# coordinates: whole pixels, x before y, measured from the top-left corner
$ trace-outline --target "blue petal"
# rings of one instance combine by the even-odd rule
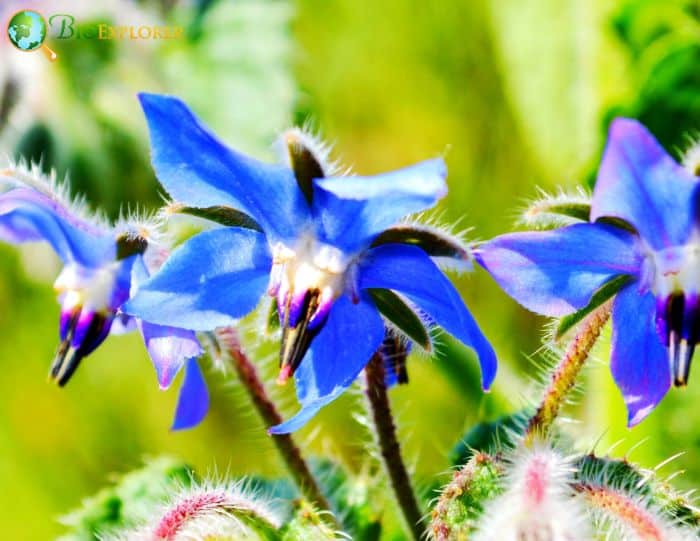
[[[593,220],[603,217],[615,217],[625,220],[635,227],[642,237],[655,249],[683,244],[691,233],[696,214],[694,195],[699,180],[676,163],[664,150],[644,126],[634,120],[619,118],[612,123],[607,145],[599,171],[592,201],[591,216]]]
[[[270,434],[282,434],[294,431],[301,427],[323,407],[343,393],[354,381],[367,363],[380,346],[384,337],[384,325],[378,311],[371,301],[363,295],[359,303],[355,304],[345,295],[337,299],[322,330],[314,339],[309,350],[295,374],[297,395],[302,408],[295,416],[283,423],[269,429]]]
[[[414,246],[387,244],[370,250],[362,260],[359,272],[359,288],[382,288],[394,290],[402,294],[419,308],[427,313],[439,326],[466,345],[474,349],[478,356],[481,367],[483,388],[488,389],[495,377],[497,366],[497,360],[494,350],[481,332],[456,290],[442,272],[424,251]]]
[[[315,219],[320,223],[320,234],[324,240],[351,253],[368,245],[375,236],[407,215],[432,207],[447,191],[445,180],[447,167],[442,159],[432,159],[397,171],[370,177],[353,176],[314,179],[313,211]]]
[[[137,324],[136,319],[125,314],[116,314],[115,320],[114,318],[110,331],[110,335],[121,335],[129,333],[137,329]]]
[[[149,354],[156,370],[159,384],[162,389],[167,389],[187,359],[196,358],[202,354],[202,349],[194,332],[176,328],[151,324],[147,322],[141,322],[141,332]]]
[[[40,241],[47,241],[65,263],[75,262],[85,267],[93,268],[115,257],[116,247],[112,234],[80,219],[56,201],[43,194],[27,188],[17,188],[0,195],[0,239],[13,243]]]
[[[628,411],[628,426],[635,425],[645,418],[664,397],[670,386],[671,378],[667,350],[661,341],[656,328],[655,317],[655,298],[650,291],[640,296],[637,284],[630,284],[617,294],[612,310],[613,326],[611,346],[611,370],[616,383],[623,395]]]
[[[109,308],[114,311],[117,312],[130,296],[132,288],[132,280],[133,270],[142,260],[141,255],[136,255],[125,258],[119,261],[115,276],[115,280],[108,304]],[[108,263],[113,265],[113,262]]]
[[[266,164],[233,151],[220,142],[195,116],[183,102],[173,97],[151,94],[140,94],[140,100],[149,126],[152,152],[152,163],[160,182],[175,200],[197,207],[225,205],[249,214],[272,237],[278,239],[293,239],[310,217],[308,205],[297,184],[292,170],[286,167]]]
[[[597,289],[612,278],[619,275],[638,275],[642,262],[642,257],[636,236],[617,227],[600,224],[577,224],[552,231],[516,233],[499,236],[484,244],[479,248],[476,256],[477,260],[509,295],[529,310],[552,317],[560,317],[584,307]]]
[[[209,395],[205,380],[195,359],[191,359],[186,362],[184,381],[181,387],[173,423],[171,429],[176,430],[188,429],[193,427],[200,423],[206,415],[209,407]]]
[[[167,389],[187,359],[196,358],[202,354],[202,348],[194,332],[177,328],[152,324],[138,319],[138,325],[148,352],[156,370],[158,381],[161,389]],[[131,294],[135,294],[140,286],[149,278],[149,272],[141,256],[136,256],[132,269],[132,283]]]
[[[265,236],[253,230],[230,228],[222,228],[204,232],[194,236],[172,253],[161,269],[140,286],[136,294],[122,307],[122,311],[152,323],[194,330],[204,331],[231,324],[254,309],[265,292],[269,279],[271,261]]]

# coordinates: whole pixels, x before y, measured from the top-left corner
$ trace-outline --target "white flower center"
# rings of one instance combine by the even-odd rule
[[[54,283],[54,288],[63,298],[63,307],[81,307],[92,312],[104,312],[108,310],[113,296],[119,262],[115,262],[98,269],[91,269],[83,267],[74,263],[66,265]]]
[[[351,260],[342,251],[335,247],[318,241],[315,237],[309,235],[302,238],[293,249],[281,244],[273,248],[273,256],[274,266],[271,281],[271,294],[277,294],[281,304],[288,295],[302,295],[306,292],[316,290],[321,293],[321,302],[331,302],[341,294],[345,285],[345,277]]]
[[[657,328],[668,349],[669,367],[673,383],[677,386],[686,384],[695,347],[700,340],[700,242],[695,240],[686,244],[651,253],[645,263],[643,283],[650,287],[656,298],[656,316]]]
[[[649,280],[652,291],[659,298],[665,298],[673,294],[686,293],[697,294],[700,290],[700,242],[693,242],[682,246],[668,248],[657,252],[653,252],[650,259],[651,266]]]

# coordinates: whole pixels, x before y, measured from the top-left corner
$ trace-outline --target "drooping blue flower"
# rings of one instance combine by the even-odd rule
[[[347,390],[386,337],[384,314],[412,338],[431,344],[425,326],[435,324],[475,350],[481,362],[483,386],[487,389],[495,376],[496,356],[451,284],[431,257],[464,259],[467,254],[451,237],[432,229],[398,224],[403,217],[433,206],[446,192],[444,161],[436,158],[398,171],[371,177],[335,175],[318,144],[300,130],[290,130],[283,138],[286,165],[268,165],[224,146],[177,98],[143,93],[140,97],[150,131],[153,165],[157,176],[178,207],[224,225],[195,235],[180,247],[125,306],[127,312],[154,323],[204,331],[231,324],[254,309],[266,293],[275,297],[282,330],[280,383],[294,375],[301,409],[294,418],[270,430],[274,433],[287,433],[300,427],[322,407]]]
[[[65,186],[44,178],[36,167],[13,166],[0,172],[0,240],[16,244],[27,242],[42,241],[48,242],[65,264],[54,285],[61,306],[59,330],[60,343],[50,370],[50,375],[61,387],[67,383],[83,359],[95,350],[108,336],[139,328],[155,367],[161,388],[168,388],[180,368],[187,363],[186,371],[173,428],[185,428],[197,424],[207,411],[208,394],[195,359],[203,352],[193,331],[151,324],[121,313],[120,307],[165,257],[164,248],[159,244],[147,223],[123,222],[113,226],[85,212],[80,203],[70,199]]]
[[[507,234],[496,238],[480,247],[476,257],[506,292],[527,308],[543,315],[560,317],[584,308],[598,289],[617,278],[622,287],[616,294],[613,304],[611,364],[612,374],[626,402],[630,427],[644,419],[665,395],[671,384],[686,385],[694,347],[700,339],[700,239],[698,233],[698,178],[673,160],[646,129],[636,121],[622,118],[613,121],[592,198],[590,223],[584,222],[549,231]]]

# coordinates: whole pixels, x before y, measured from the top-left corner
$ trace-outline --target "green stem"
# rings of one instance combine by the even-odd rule
[[[570,390],[574,387],[576,380],[611,313],[612,300],[609,300],[590,313],[582,320],[574,337],[568,345],[560,361],[552,375],[536,413],[530,420],[525,435],[526,444],[531,443],[536,435],[546,435],[568,396]]]
[[[376,353],[365,368],[366,384],[366,394],[374,426],[374,433],[381,452],[382,460],[395,497],[407,527],[415,541],[422,539],[426,534],[423,514],[419,506],[407,469],[403,460],[389,401],[385,379],[385,369],[382,357]]]
[[[479,502],[479,498],[469,495],[475,487],[477,492],[485,490],[477,485],[483,485],[485,480],[490,493],[498,482],[499,477],[502,473],[501,465],[491,456],[478,452],[460,469],[454,472],[452,480],[444,487],[431,513],[430,532],[434,541],[449,541],[455,539],[468,539],[469,533],[475,526],[479,506],[474,504]],[[459,516],[459,520],[454,519]]]
[[[260,379],[254,366],[242,349],[236,329],[231,328],[224,328],[216,331],[217,340],[227,354],[235,371],[267,428],[280,424],[283,420],[275,405],[269,397]],[[273,441],[295,483],[304,497],[321,510],[330,512],[320,514],[330,525],[339,530],[340,526],[335,520],[329,503],[323,494],[300,450],[290,434],[273,435]]]

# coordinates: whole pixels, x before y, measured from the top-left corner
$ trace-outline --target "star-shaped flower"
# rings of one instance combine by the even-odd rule
[[[0,172],[0,240],[12,243],[43,241],[48,242],[65,264],[54,285],[61,305],[59,333],[60,343],[49,374],[61,387],[67,383],[83,359],[91,353],[111,334],[123,333],[138,327],[155,366],[161,388],[168,388],[181,366],[186,365],[185,380],[182,387],[173,428],[186,428],[197,424],[206,413],[208,406],[208,392],[195,359],[203,352],[193,331],[151,324],[121,313],[120,307],[165,257],[164,248],[157,242],[148,224],[125,221],[112,225],[86,212],[81,203],[67,196],[67,187],[43,177],[37,167],[13,166]]]
[[[673,160],[646,129],[634,120],[616,119],[612,125],[593,194],[589,223],[580,223],[549,231],[507,234],[496,238],[480,247],[477,258],[509,295],[532,311],[549,316],[560,317],[584,308],[596,292],[613,281],[622,286],[616,294],[612,310],[613,327],[611,361],[613,376],[625,399],[630,426],[638,423],[650,413],[667,392],[671,384],[684,385],[687,380],[693,351],[700,338],[700,237],[698,233],[698,178]]]
[[[287,163],[282,165],[265,164],[226,147],[177,98],[142,93],[140,97],[150,130],[153,166],[161,183],[180,208],[224,225],[196,235],[178,248],[155,276],[143,284],[124,310],[153,323],[204,331],[231,324],[254,309],[266,293],[276,298],[282,333],[280,382],[294,374],[301,410],[294,418],[270,430],[274,433],[287,433],[300,427],[318,411],[348,388],[385,339],[385,324],[382,313],[425,347],[431,345],[425,325],[437,325],[476,351],[481,362],[484,387],[490,386],[496,371],[496,357],[454,288],[430,256],[463,258],[467,253],[450,237],[432,229],[398,224],[403,217],[430,207],[446,193],[444,161],[436,158],[401,170],[371,177],[337,175],[324,161],[321,147],[300,130],[289,130],[283,140]]]

